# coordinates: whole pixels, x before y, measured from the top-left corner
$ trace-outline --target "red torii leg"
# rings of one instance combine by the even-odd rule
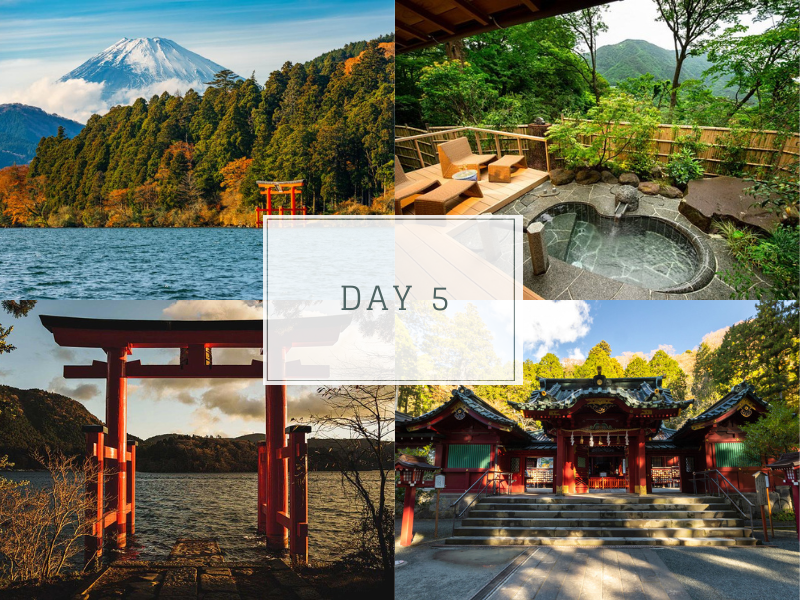
[[[287,513],[288,501],[287,488],[288,466],[282,457],[283,449],[286,445],[285,441],[286,415],[287,411],[285,386],[279,385],[267,385],[266,390],[266,424],[265,465],[266,507],[265,530],[268,547],[282,549],[287,547],[288,539],[287,530],[279,521],[278,513]]]
[[[127,443],[127,382],[125,370],[128,348],[109,348],[105,349],[107,356],[106,409],[106,421],[108,429],[108,440],[107,445],[115,449],[117,462],[116,477],[116,484],[108,487],[109,496],[114,495],[112,504],[116,511],[116,546],[123,549],[126,545],[127,520],[126,516],[127,476],[127,463],[126,459]]]
[[[102,555],[102,551],[104,532],[105,499],[104,494],[104,459],[105,451],[104,442],[107,428],[102,425],[90,425],[82,427],[86,437],[86,444],[87,456],[96,471],[97,481],[86,481],[86,492],[91,502],[91,506],[87,508],[86,521],[92,524],[91,534],[85,535],[84,564],[88,565],[99,560]]]

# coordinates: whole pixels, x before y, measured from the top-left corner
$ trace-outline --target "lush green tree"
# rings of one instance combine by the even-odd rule
[[[484,115],[496,106],[499,95],[498,91],[488,83],[488,76],[469,63],[463,63],[459,61],[443,61],[423,68],[419,84],[423,91],[420,103],[425,121],[431,125],[446,125],[455,126],[480,124]]]
[[[687,56],[695,49],[704,37],[713,35],[723,24],[738,22],[739,16],[749,11],[754,5],[753,0],[654,0],[659,13],[658,20],[664,22],[671,31],[674,44],[676,64],[673,76],[670,103],[670,109],[674,109],[677,103],[677,96],[682,68]]]
[[[597,106],[591,108],[587,114],[588,120],[571,118],[551,126],[547,134],[553,148],[562,154],[568,166],[591,166],[597,168],[612,165],[646,174],[653,163],[653,136],[659,122],[659,113],[649,102],[645,103],[624,92],[615,91],[601,98]]]
[[[619,362],[611,356],[611,348],[609,344],[603,340],[591,349],[585,362],[575,369],[575,376],[581,378],[591,378],[598,374],[598,368],[606,378],[616,378],[623,377],[624,371]]]
[[[595,97],[595,101],[599,103],[601,90],[599,83],[597,69],[597,38],[600,33],[606,32],[608,28],[603,19],[603,13],[607,10],[608,6],[597,6],[566,14],[560,18],[583,44],[575,48],[576,55],[583,60],[588,68],[590,75],[586,82],[590,85]]]
[[[655,352],[648,365],[653,376],[663,375],[662,385],[666,388],[670,389],[674,397],[680,400],[684,400],[686,395],[686,375],[676,360],[666,353],[662,348]]]
[[[33,300],[23,300],[19,301],[9,300],[3,300],[2,307],[5,312],[12,315],[15,319],[26,316],[34,307],[37,301]],[[13,326],[3,327],[0,323],[0,354],[9,353],[17,348],[7,341],[14,328]]]
[[[746,380],[755,386],[758,394],[771,403],[785,403],[797,410],[798,404],[798,368],[800,353],[800,314],[797,301],[784,302],[762,301],[758,304],[756,316],[729,327],[718,350],[697,359],[695,378],[697,382],[697,368],[701,368],[701,373],[710,379],[718,394],[724,393],[734,385]]]
[[[785,0],[763,0],[759,5],[756,21],[770,20],[773,24],[761,33],[747,35],[747,28],[739,24],[729,28],[721,35],[705,41],[701,46],[713,66],[705,73],[716,78],[725,77],[729,79],[727,86],[736,89],[736,101],[730,107],[728,113],[729,118],[748,105],[752,98],[758,98],[759,111],[771,116],[785,116],[782,123],[777,124],[768,117],[767,121],[781,129],[796,130],[798,89],[796,81],[797,65],[800,58],[800,10],[796,2]]]
[[[650,365],[641,356],[635,356],[628,364],[625,369],[624,374],[625,377],[639,378],[642,377],[649,377],[653,375]]]
[[[773,403],[766,414],[762,416],[753,423],[743,425],[741,429],[745,432],[744,449],[747,455],[753,459],[765,463],[770,460],[779,458],[781,454],[796,450],[800,447],[800,442],[798,438],[800,427],[797,409],[782,403]]]

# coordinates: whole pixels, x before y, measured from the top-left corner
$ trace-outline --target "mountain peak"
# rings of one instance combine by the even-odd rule
[[[124,37],[58,80],[62,82],[73,79],[80,79],[87,82],[103,84],[103,98],[110,101],[127,102],[139,95],[156,94],[165,91],[173,92],[177,89],[184,91],[191,87],[201,92],[205,87],[205,83],[213,79],[214,75],[226,68],[181,46],[170,39],[158,37],[146,38],[130,38]]]

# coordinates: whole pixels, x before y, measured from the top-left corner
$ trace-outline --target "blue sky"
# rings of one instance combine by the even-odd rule
[[[262,85],[271,72],[280,68],[285,61],[303,62],[351,42],[373,38],[394,31],[394,4],[389,0],[350,0],[343,2],[304,0],[285,2],[274,0],[250,0],[234,2],[203,0],[124,0],[113,2],[0,0],[0,102],[18,101],[39,106],[46,110],[66,112],[71,105],[64,99],[59,103],[45,97],[64,93],[46,86],[122,38],[155,37],[167,38],[245,77],[253,72]]]
[[[676,354],[698,346],[705,335],[756,315],[755,301],[593,301],[589,302],[553,302],[546,305],[533,301],[528,309],[525,337],[525,358],[536,360],[546,352],[552,352],[562,358],[574,357],[579,358],[585,357],[593,346],[603,340],[609,343],[615,356],[625,353],[641,352],[647,355],[664,346],[671,347]]]

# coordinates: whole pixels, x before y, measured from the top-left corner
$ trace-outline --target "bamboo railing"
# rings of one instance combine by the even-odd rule
[[[504,126],[500,131],[473,127],[430,127],[426,130],[403,126],[395,126],[395,152],[406,170],[412,170],[438,163],[437,144],[461,136],[468,137],[474,150],[481,154],[481,149],[503,155],[514,151],[523,154],[530,159],[532,144],[536,142],[546,142],[545,138],[528,135],[529,124]],[[760,171],[776,168],[786,172],[795,172],[800,158],[800,133],[787,133],[769,130],[743,130],[738,133],[743,139],[739,140],[744,172],[751,175],[758,175]],[[693,127],[689,125],[659,124],[652,140],[657,161],[665,164],[676,150],[679,137],[691,135],[696,130],[700,130],[699,141],[709,146],[697,154],[706,176],[724,175],[722,167],[726,148],[731,146],[727,139],[737,134],[733,129],[720,127]],[[548,147],[547,160],[548,169],[559,160],[558,156],[550,156]]]
[[[439,163],[437,147],[439,143],[465,136],[470,142],[471,147],[477,154],[494,153],[499,157],[512,153],[525,155],[530,164],[533,153],[534,143],[544,144],[544,154],[548,172],[550,168],[550,161],[548,143],[545,138],[514,131],[505,131],[474,127],[432,127],[427,131],[404,126],[395,126],[395,153],[406,171],[415,170],[434,165]]]

